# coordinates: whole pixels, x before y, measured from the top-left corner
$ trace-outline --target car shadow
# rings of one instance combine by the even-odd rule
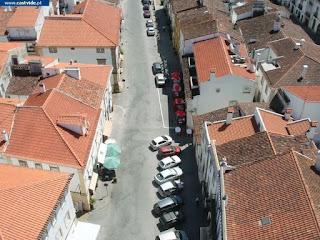
[[[157,158],[159,161],[163,159],[163,157],[162,157],[158,154],[157,153]]]
[[[158,182],[157,184],[155,180],[153,180],[152,183],[152,185],[156,188],[160,187],[159,186]]]
[[[163,197],[158,193],[160,192],[156,192],[157,197],[161,200],[165,198]]]
[[[158,150],[154,150],[151,146],[148,146],[149,150],[152,152],[156,152]]]
[[[158,215],[152,208],[151,213],[153,216],[153,217],[158,218],[161,216],[159,215]]]
[[[160,169],[162,168],[158,166],[156,169],[160,172],[164,170]]]
[[[167,229],[163,227],[161,223],[159,222],[157,225],[158,230],[161,232],[168,230]]]

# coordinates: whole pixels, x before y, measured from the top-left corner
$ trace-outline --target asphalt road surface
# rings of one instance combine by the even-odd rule
[[[171,86],[169,82],[163,89],[155,87],[154,79],[151,69],[152,63],[160,60],[160,54],[168,60],[170,72],[180,70],[179,62],[173,51],[168,32],[163,32],[162,27],[167,22],[162,9],[158,9],[156,14],[159,18],[160,42],[158,46],[156,37],[147,37],[144,17],[140,0],[123,0],[123,8],[124,22],[122,33],[123,50],[125,58],[124,65],[125,91],[114,96],[114,111],[111,135],[121,147],[121,166],[116,170],[118,182],[113,186],[110,203],[103,209],[89,213],[88,222],[101,225],[98,239],[115,240],[152,240],[160,233],[159,224],[159,219],[153,216],[152,212],[153,206],[159,200],[156,186],[153,182],[154,175],[158,172],[157,167],[158,161],[156,152],[152,152],[149,148],[150,140],[159,135],[168,134],[172,136],[175,141],[174,145],[179,145],[183,149],[181,166],[184,172],[185,189],[181,195],[186,202],[182,209],[186,217],[185,222],[176,227],[186,231],[190,240],[199,240],[199,226],[204,226],[205,214],[202,208],[196,206],[195,198],[200,196],[200,186],[197,179],[197,173],[193,147],[190,144],[192,139],[187,137],[175,136],[172,128],[175,126],[172,107]],[[156,12],[152,10],[152,20]]]

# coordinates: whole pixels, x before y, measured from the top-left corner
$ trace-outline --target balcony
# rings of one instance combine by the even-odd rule
[[[311,14],[310,12],[307,12],[305,13],[306,17],[310,18]]]
[[[302,10],[303,7],[301,3],[298,5],[298,9]]]

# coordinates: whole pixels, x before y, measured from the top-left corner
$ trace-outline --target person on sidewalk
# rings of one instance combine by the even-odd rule
[[[163,26],[163,30],[165,33],[165,26]]]
[[[196,205],[198,208],[200,200],[198,196],[195,200]]]

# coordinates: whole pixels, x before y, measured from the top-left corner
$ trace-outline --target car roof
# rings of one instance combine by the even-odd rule
[[[174,187],[174,186],[171,181],[164,183],[159,186],[161,187],[163,191],[165,191]]]
[[[171,169],[174,170],[176,172],[177,172],[178,175],[181,175],[183,172],[181,168],[179,167],[175,167]]]
[[[166,152],[171,151],[173,146],[165,146],[161,148],[161,150],[162,152]]]
[[[165,163],[163,164],[167,164],[171,162],[172,162],[172,161],[171,157],[167,157],[161,160],[161,162]]]
[[[152,27],[148,27],[149,32],[150,30],[154,31],[154,28]]]
[[[174,231],[169,231],[171,232],[167,232],[159,235],[160,240],[177,240],[177,239],[176,235]]]
[[[180,157],[176,156],[178,155],[174,155],[170,157],[173,158],[175,161],[176,162],[180,163],[181,161]]]
[[[158,62],[156,62],[152,64],[156,67],[161,67],[161,64]]]
[[[162,208],[171,204],[175,202],[169,197],[167,198],[166,198],[158,202],[158,206],[161,208]]]
[[[158,143],[159,142],[164,139],[162,138],[164,137],[160,136],[153,139],[153,140]]]
[[[174,173],[176,172],[171,169],[167,169],[163,171],[162,170],[161,175],[165,178],[168,176],[173,174]]]
[[[155,75],[159,78],[164,78],[164,74],[160,73],[159,73]]]
[[[149,19],[148,21],[147,19],[147,22],[151,22],[152,24],[153,21]]]

